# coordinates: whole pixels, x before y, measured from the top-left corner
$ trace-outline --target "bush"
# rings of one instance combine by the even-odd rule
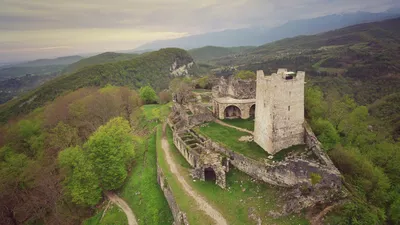
[[[152,87],[148,86],[141,87],[139,93],[140,97],[145,104],[149,104],[156,103],[157,101],[157,97],[156,93]]]
[[[336,144],[340,142],[340,138],[338,134],[336,129],[333,126],[328,120],[321,119],[317,119],[317,120],[312,122],[312,127],[319,140],[322,144],[325,150],[329,150],[333,148]]]

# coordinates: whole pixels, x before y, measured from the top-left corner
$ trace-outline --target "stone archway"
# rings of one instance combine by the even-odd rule
[[[210,167],[206,168],[204,170],[204,179],[207,181],[211,181],[215,182],[217,178],[216,175],[215,170]]]
[[[256,105],[254,104],[250,107],[249,114],[250,118],[253,119],[255,118],[255,109]]]
[[[242,118],[241,117],[241,111],[239,107],[233,105],[229,105],[229,106],[225,108],[224,113],[226,119]]]

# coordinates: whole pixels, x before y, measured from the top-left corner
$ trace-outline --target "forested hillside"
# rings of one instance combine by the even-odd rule
[[[138,168],[146,157],[147,146],[147,139],[155,125],[154,119],[146,120],[138,93],[126,87],[107,86],[101,89],[91,87],[79,89],[57,98],[49,104],[4,125],[0,126],[0,224],[81,224],[84,219],[94,214],[96,210],[95,205],[103,200],[103,192],[118,189],[124,185],[130,171],[151,173],[150,176],[135,176],[128,180],[130,187],[151,189],[151,195],[141,195],[141,207],[149,211],[136,216],[141,219],[156,224],[171,220],[171,215],[166,201],[156,182],[155,157],[151,158],[148,165]],[[115,218],[104,218],[104,222],[108,220],[121,224],[124,219],[124,215]],[[115,207],[109,214],[118,213]],[[148,200],[154,205],[147,205]],[[159,107],[157,114],[161,114]],[[129,189],[127,193],[134,192]],[[128,196],[134,197],[135,193]]]
[[[144,54],[141,56],[129,60],[97,65],[83,68],[75,73],[63,75],[46,83],[41,87],[22,97],[0,106],[0,121],[5,122],[12,116],[27,113],[38,107],[43,106],[46,102],[51,101],[56,97],[66,92],[72,91],[83,87],[96,86],[104,86],[108,84],[126,86],[134,88],[139,88],[148,84],[158,91],[168,88],[169,82],[173,77],[180,74],[173,75],[170,73],[174,70],[189,64],[194,60],[185,50],[170,48],[164,49],[154,52]],[[196,65],[194,65],[190,68],[195,69]]]
[[[400,82],[400,29],[400,18],[380,22],[361,24],[311,36],[301,36],[282,40],[261,46],[250,52],[236,57],[222,57],[212,61],[221,66],[240,65],[239,69],[243,69],[255,71],[261,69],[267,74],[275,72],[277,68],[287,68],[291,70],[302,70],[306,71],[308,82],[320,86],[323,92],[332,96],[339,96],[347,94],[355,99],[358,104],[365,105],[371,104],[388,95],[399,92]],[[398,136],[399,124],[396,122],[389,124],[390,130],[394,136]],[[394,117],[385,121],[396,121]]]
[[[253,46],[227,47],[209,46],[204,46],[206,47],[192,49],[188,50],[189,54],[193,57],[194,60],[202,62],[207,62],[215,58],[217,58],[230,55],[239,54],[243,53],[252,49],[257,48]]]
[[[67,66],[67,67],[63,69],[62,73],[72,73],[77,71],[85,67],[86,67],[98,64],[102,64],[106,63],[115,62],[132,59],[133,58],[139,55],[135,54],[116,53],[112,52],[104,52],[106,53],[101,53],[101,54],[86,58],[80,60]]]
[[[362,24],[311,36],[301,36],[282,40],[261,46],[245,54],[234,57],[228,56],[212,60],[215,64],[225,67],[235,67],[254,71],[262,69],[267,74],[273,73],[279,68],[287,68],[291,70],[306,70],[306,118],[331,158],[343,175],[343,181],[349,192],[348,201],[332,210],[325,220],[325,224],[357,224],[361,225],[378,224],[400,224],[400,189],[399,185],[400,163],[400,117],[400,91],[400,18],[380,22]]]

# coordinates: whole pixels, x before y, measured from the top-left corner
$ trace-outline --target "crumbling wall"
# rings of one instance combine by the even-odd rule
[[[189,225],[186,215],[183,211],[180,210],[178,205],[173,194],[165,176],[161,168],[160,168],[157,163],[157,181],[160,186],[171,210],[172,214],[174,218],[174,221],[173,225]]]
[[[287,200],[282,213],[300,212],[303,208],[311,207],[318,203],[319,204],[329,203],[339,198],[343,194],[340,174],[336,168],[324,165],[316,161],[308,160],[297,158],[289,159],[279,162],[264,162],[251,159],[243,155],[230,150],[211,140],[207,140],[206,147],[212,149],[227,156],[231,165],[254,178],[270,184],[282,187],[287,188],[286,196],[282,196]]]
[[[174,144],[178,150],[186,160],[192,167],[196,167],[197,163],[199,159],[199,154],[193,150],[189,148],[179,136],[177,132],[173,132],[173,140]]]
[[[214,98],[227,97],[231,97],[237,99],[254,99],[256,96],[256,80],[251,79],[247,80],[238,79],[233,77],[234,76],[231,76],[227,78],[222,77],[218,80],[217,84],[213,86],[212,90],[213,96]]]

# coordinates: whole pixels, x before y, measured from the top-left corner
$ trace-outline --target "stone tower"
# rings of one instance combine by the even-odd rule
[[[256,102],[254,141],[270,154],[274,154],[293,145],[304,144],[304,86],[305,72],[299,71],[296,73],[287,71],[287,69],[278,69],[278,73],[274,73],[270,76],[265,76],[262,70],[257,71]]]

